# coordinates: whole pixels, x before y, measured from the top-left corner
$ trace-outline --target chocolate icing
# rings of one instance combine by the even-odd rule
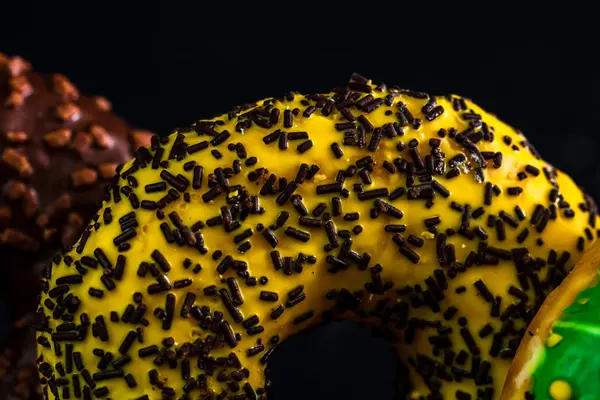
[[[102,97],[83,96],[65,76],[58,74],[39,74],[32,69],[30,63],[18,56],[10,57],[0,53],[0,249],[4,288],[11,303],[15,326],[11,340],[0,357],[3,366],[0,377],[11,374],[12,365],[24,364],[18,358],[22,339],[34,345],[33,341],[15,337],[23,335],[23,323],[27,313],[34,311],[38,286],[37,270],[34,266],[38,261],[48,258],[54,250],[72,245],[92,218],[102,197],[103,187],[111,180],[117,165],[130,159],[134,150],[141,145],[149,145],[150,132],[134,129],[123,119],[112,112],[110,102]],[[27,363],[19,369],[30,367]],[[33,374],[34,387],[37,380]],[[2,399],[6,393],[0,393]]]
[[[0,201],[1,229],[0,241],[3,253],[6,247],[27,250],[42,250],[71,245],[95,210],[104,185],[112,176],[102,176],[104,172],[129,159],[136,141],[145,140],[144,133],[134,132],[127,122],[111,112],[109,103],[104,99],[80,95],[75,87],[63,76],[57,74],[44,76],[32,71],[27,62],[17,57],[0,60],[0,164],[0,183],[2,187]],[[73,179],[73,174],[84,169],[90,169],[97,172],[97,183],[94,178],[77,186]],[[25,184],[24,194],[13,193],[12,200],[10,194],[15,185]],[[22,104],[11,104],[16,92],[22,95]],[[29,164],[26,170],[19,168],[23,164]],[[80,216],[68,218],[69,212]],[[21,158],[13,161],[15,154]],[[22,67],[10,66],[23,63]],[[60,199],[65,207],[59,207]],[[12,217],[6,216],[9,209]]]

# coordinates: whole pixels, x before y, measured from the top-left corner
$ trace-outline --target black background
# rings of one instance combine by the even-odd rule
[[[593,196],[600,200],[600,161],[595,157],[600,139],[598,123],[600,102],[596,93],[599,87],[594,38],[588,34],[564,33],[527,35],[503,32],[479,40],[477,35],[466,36],[451,29],[414,34],[378,33],[377,40],[356,35],[331,38],[325,35],[306,35],[295,38],[285,35],[206,34],[177,34],[178,29],[161,28],[129,35],[118,33],[89,38],[82,32],[88,44],[74,47],[56,41],[52,35],[24,36],[2,41],[2,52],[22,55],[41,71],[66,73],[83,92],[106,95],[113,103],[114,109],[136,125],[165,135],[173,128],[228,111],[234,105],[284,93],[289,89],[303,92],[324,91],[342,84],[356,71],[374,80],[438,94],[453,93],[468,97],[524,132],[545,158],[569,174]],[[368,331],[349,324],[338,324],[301,335],[284,345],[272,361],[273,399],[389,399],[394,391],[394,356],[392,346],[380,340],[370,339]],[[482,25],[482,30],[489,30],[489,25]]]

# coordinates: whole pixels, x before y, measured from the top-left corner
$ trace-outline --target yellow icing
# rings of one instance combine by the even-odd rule
[[[322,313],[336,303],[323,297],[330,289],[363,290],[371,274],[352,265],[348,270],[330,274],[325,259],[327,254],[337,255],[338,249],[326,254],[322,248],[328,241],[324,229],[299,226],[297,213],[289,201],[282,207],[275,203],[276,196],[259,196],[265,214],[251,214],[234,233],[226,233],[221,225],[202,229],[208,253],[202,256],[195,248],[167,244],[159,228],[161,221],[173,227],[169,219],[159,220],[154,211],[137,210],[137,236],[130,243],[124,275],[114,291],[107,291],[100,281],[102,270],[89,269],[81,285],[71,285],[71,292],[83,302],[75,317],[77,324],[82,311],[88,313],[93,323],[96,315],[103,315],[109,329],[110,341],[102,342],[89,333],[85,342],[74,342],[75,350],[81,352],[85,366],[93,374],[99,359],[90,351],[96,347],[118,355],[118,348],[128,332],[136,327],[131,324],[110,322],[109,311],[116,310],[120,316],[136,291],[143,293],[150,325],[144,329],[144,344],[135,342],[128,353],[134,360],[123,369],[136,378],[137,388],[129,389],[122,378],[99,382],[98,387],[107,386],[113,399],[132,399],[146,394],[152,399],[161,398],[160,389],[149,384],[148,371],[157,368],[161,378],[176,391],[176,399],[183,393],[179,368],[157,367],[152,363],[154,357],[138,358],[138,350],[172,336],[177,346],[209,335],[192,318],[180,318],[179,314],[186,292],[196,293],[196,305],[208,305],[212,311],[220,311],[243,338],[234,350],[227,346],[211,351],[211,357],[226,357],[232,350],[250,373],[248,381],[255,390],[265,385],[264,367],[259,361],[263,353],[248,358],[245,353],[260,338],[268,350],[270,338],[277,334],[282,340],[302,329],[320,323]],[[390,191],[405,186],[405,173],[390,174],[381,166],[384,160],[392,162],[397,156],[412,161],[406,148],[401,154],[396,148],[397,143],[418,139],[422,157],[430,152],[429,138],[438,138],[439,129],[456,128],[460,133],[470,125],[446,98],[438,97],[437,102],[446,112],[429,123],[420,110],[427,100],[399,94],[391,107],[385,105],[366,115],[375,128],[396,120],[397,102],[403,101],[415,117],[423,119],[423,125],[417,130],[407,126],[403,137],[383,138],[376,153],[350,146],[342,146],[344,154],[340,160],[333,157],[330,146],[333,142],[342,143],[344,133],[336,131],[333,124],[345,121],[336,110],[327,118],[318,111],[308,117],[302,117],[304,96],[296,95],[294,100],[274,103],[282,111],[278,124],[268,129],[256,125],[242,133],[236,132],[237,119],[219,118],[226,123],[215,128],[220,132],[227,129],[232,136],[218,148],[224,157],[217,161],[209,152],[213,147],[188,156],[182,161],[170,160],[168,170],[175,176],[182,174],[192,181],[192,172],[183,170],[184,163],[194,160],[205,169],[201,190],[188,189],[192,200],[187,204],[182,198],[163,209],[166,215],[176,210],[187,226],[219,215],[219,208],[225,204],[223,195],[208,204],[200,198],[208,189],[206,176],[218,167],[230,167],[237,156],[227,149],[227,143],[243,143],[249,157],[256,156],[259,162],[250,168],[243,165],[242,172],[229,179],[231,185],[242,184],[255,196],[265,181],[248,182],[247,174],[259,167],[292,181],[301,163],[320,165],[319,173],[296,189],[310,212],[322,201],[331,209],[331,195],[315,195],[316,185],[333,182],[338,171],[369,155],[374,157],[373,185],[365,185],[365,190],[387,187]],[[583,194],[568,176],[558,171],[557,182],[564,197],[576,212],[573,219],[565,218],[559,209],[557,220],[549,222],[542,235],[529,222],[536,204],[546,205],[551,186],[541,170],[549,164],[535,158],[527,148],[519,144],[525,138],[491,114],[467,100],[468,108],[483,116],[483,121],[494,129],[494,142],[482,140],[477,145],[481,151],[503,152],[502,167],[495,169],[490,159],[484,171],[485,180],[497,185],[502,191],[485,210],[485,215],[471,221],[471,228],[482,226],[489,235],[488,245],[505,249],[528,247],[532,255],[545,259],[550,248],[572,253],[567,269],[580,257],[575,244],[587,223],[589,214],[578,211],[577,204],[584,201]],[[384,199],[403,211],[404,217],[399,220],[382,213],[376,220],[368,217],[374,201],[358,201],[351,184],[360,182],[357,177],[347,179],[345,186],[351,195],[342,199],[343,213],[360,212],[360,220],[346,223],[341,216],[333,217],[338,231],[362,224],[363,232],[353,238],[353,251],[371,253],[370,267],[378,263],[383,266],[382,281],[394,281],[394,289],[417,284],[426,289],[424,282],[438,267],[435,235],[427,231],[423,219],[436,216],[442,217],[438,232],[461,226],[461,213],[450,208],[450,202],[470,204],[473,210],[483,205],[485,183],[475,182],[473,170],[452,180],[435,176],[452,194],[448,199],[436,194],[434,205],[428,209],[423,200],[407,200],[405,195],[394,201]],[[519,286],[513,261],[500,260],[497,266],[474,266],[449,281],[440,313],[434,313],[425,305],[411,311],[410,317],[438,320],[453,329],[450,335],[455,351],[467,350],[457,322],[459,316],[469,317],[468,327],[478,346],[483,360],[492,360],[488,355],[493,335],[480,339],[477,332],[489,321],[497,332],[502,323],[489,317],[490,305],[484,301],[472,284],[481,278],[492,293],[503,297],[501,311],[517,299],[506,293],[510,285]],[[234,323],[218,296],[204,296],[202,289],[210,285],[226,288],[215,268],[226,254],[247,262],[252,277],[268,276],[267,285],[246,286],[242,278],[237,278],[245,302],[239,307],[245,319],[256,314],[265,330],[261,335],[248,336],[240,324]],[[169,291],[176,295],[175,318],[169,331],[160,330],[160,322],[152,314],[154,308],[165,308],[165,293],[147,295],[146,287],[156,281],[149,275],[141,279],[135,274],[141,261],[153,262],[149,254],[158,249],[173,266],[168,275],[170,282],[185,278],[193,279],[190,287]],[[276,229],[281,256],[295,256],[300,252],[318,257],[316,265],[304,264],[303,271],[289,276],[274,270],[269,254],[272,249],[256,229],[256,224],[273,225],[282,209],[291,214],[284,228]],[[94,249],[101,248],[114,265],[119,254],[111,240],[120,233],[118,219],[131,211],[131,203],[124,197],[119,203],[105,202],[102,208],[112,207],[113,223],[105,225],[101,216],[98,233],[93,228],[82,255],[92,256]],[[416,265],[401,256],[391,234],[383,231],[386,224],[406,224],[405,240],[411,234],[425,239],[423,248],[410,247],[421,257]],[[279,128],[288,132],[306,131],[315,146],[301,155],[295,149],[303,140],[290,142],[288,151],[279,151],[277,142],[265,146],[261,138]],[[514,217],[516,204],[528,215],[516,229],[506,225],[506,241],[497,241],[495,229],[486,226],[487,215],[505,211]],[[432,355],[428,336],[436,334],[435,329],[418,330],[413,344],[397,346],[399,357],[405,362],[419,354]],[[139,199],[158,201],[166,192],[146,194],[143,187],[160,180],[159,171],[147,167],[133,173],[139,185],[133,191]],[[268,316],[276,306],[287,301],[287,291],[304,284],[305,301],[285,311],[276,321]],[[446,241],[455,246],[457,260],[462,262],[471,250],[477,251],[478,239],[469,240],[457,233]],[[495,358],[490,371],[498,397],[510,363],[509,359]],[[452,398],[458,389],[475,395],[476,387],[471,378],[457,382],[442,382],[443,398]],[[476,166],[466,150],[447,136],[440,139],[446,162],[461,152]],[[249,228],[253,229],[252,250],[239,255],[233,236]],[[284,235],[287,226],[310,232],[311,238],[306,244]],[[411,366],[413,398],[430,392]],[[301,109],[292,128],[283,128],[283,109]],[[58,277],[77,273],[62,262],[53,268],[50,289]],[[383,296],[366,293],[362,298],[361,309],[372,310]],[[539,176],[519,181],[516,174],[530,164],[540,170]],[[64,355],[57,358],[53,350],[39,346],[40,353],[51,366],[64,359]],[[277,292],[280,300],[272,304],[258,299],[261,290]],[[214,378],[222,369],[218,368],[207,382],[217,394],[228,387]],[[213,138],[192,131],[184,134],[189,145]],[[196,275],[182,266],[186,257],[202,265],[203,270]],[[292,323],[295,317],[314,309],[314,318],[297,326]],[[458,314],[449,322],[440,316],[451,304],[459,308]],[[522,245],[515,241],[524,226],[529,228],[529,236]],[[89,297],[89,287],[105,290],[103,299]],[[516,197],[508,195],[507,188],[521,186],[524,192]],[[363,319],[348,311],[344,317],[378,323],[376,318]],[[167,158],[176,137],[171,134],[163,159]],[[213,262],[211,255],[217,248],[224,253],[221,259]],[[518,149],[514,150],[501,139],[509,136]],[[398,297],[392,288],[385,295],[398,303]],[[192,377],[202,374],[192,359]],[[466,293],[457,294],[454,289],[464,284]],[[76,260],[82,256],[73,250],[68,253]],[[373,96],[383,98],[388,92],[375,92]],[[196,388],[190,395],[195,398],[202,392]],[[55,328],[59,322],[50,318],[50,327]],[[543,237],[543,246],[535,245],[538,237]],[[235,276],[231,268],[224,277]],[[560,385],[557,396],[566,393]],[[463,368],[470,369],[470,358]],[[355,117],[361,113],[353,108]]]

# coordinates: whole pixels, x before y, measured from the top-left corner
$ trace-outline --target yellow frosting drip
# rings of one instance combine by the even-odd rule
[[[82,311],[88,314],[93,324],[95,316],[103,315],[110,337],[106,343],[93,336],[90,328],[84,341],[71,342],[92,376],[100,359],[91,352],[96,347],[120,357],[118,349],[128,332],[143,327],[143,344],[135,341],[127,353],[133,360],[122,369],[134,377],[138,387],[129,389],[123,377],[97,382],[96,389],[106,386],[112,399],[161,398],[161,389],[150,384],[148,370],[157,369],[161,382],[176,391],[175,399],[183,394],[180,368],[170,369],[166,360],[161,367],[153,364],[154,357],[140,358],[137,350],[155,344],[162,348],[163,338],[172,337],[175,341],[174,349],[216,333],[202,329],[194,318],[179,316],[187,292],[196,294],[195,305],[210,307],[211,312],[219,311],[242,338],[233,349],[227,344],[210,352],[213,358],[235,355],[250,374],[239,383],[240,394],[246,381],[256,390],[265,386],[264,367],[260,360],[264,352],[249,357],[246,352],[261,339],[267,351],[275,334],[282,340],[303,329],[321,323],[323,313],[337,303],[324,297],[331,289],[363,290],[359,309],[372,311],[384,297],[391,299],[388,308],[401,301],[411,304],[410,295],[397,296],[396,289],[417,285],[426,290],[425,279],[434,276],[434,269],[444,269],[448,284],[438,313],[425,304],[410,310],[409,317],[437,321],[453,330],[449,335],[455,354],[463,350],[470,352],[460,332],[459,317],[468,317],[467,326],[484,360],[491,361],[490,376],[496,389],[492,397],[498,397],[511,360],[488,355],[494,334],[479,338],[478,331],[489,322],[497,333],[503,322],[490,316],[491,304],[485,301],[473,284],[481,278],[493,295],[502,296],[501,312],[518,299],[507,292],[511,285],[521,288],[513,261],[500,259],[498,265],[475,265],[449,279],[449,266],[439,266],[436,254],[436,236],[424,224],[425,218],[441,217],[437,232],[460,228],[462,213],[451,208],[451,202],[470,205],[472,211],[483,205],[485,214],[470,220],[470,229],[480,226],[489,234],[488,245],[508,250],[526,246],[533,257],[547,258],[550,249],[572,253],[566,269],[579,259],[577,241],[588,224],[589,213],[581,212],[576,205],[584,202],[584,195],[567,175],[557,171],[556,183],[576,214],[566,219],[561,208],[540,235],[529,221],[537,203],[548,207],[551,185],[542,170],[550,165],[534,156],[521,142],[526,139],[512,128],[467,100],[466,106],[481,117],[493,133],[493,141],[481,140],[476,144],[481,152],[502,152],[502,166],[494,168],[491,158],[483,169],[484,183],[477,182],[473,174],[478,162],[452,138],[438,136],[440,129],[465,131],[470,124],[445,96],[435,98],[445,111],[432,121],[427,121],[421,110],[427,101],[401,93],[394,98],[392,106],[383,105],[368,114],[352,108],[353,115],[365,114],[375,128],[396,121],[399,100],[423,123],[418,129],[405,125],[404,136],[389,138],[384,134],[377,151],[342,145],[344,133],[336,130],[335,124],[347,122],[336,109],[327,117],[318,110],[309,117],[303,117],[306,97],[296,94],[294,101],[282,100],[273,104],[282,111],[277,124],[268,129],[255,125],[241,133],[235,130],[240,118],[219,117],[223,124],[214,126],[217,132],[228,131],[232,134],[224,143],[187,156],[182,160],[169,159],[168,171],[175,176],[181,174],[191,182],[194,174],[183,166],[193,160],[204,169],[202,189],[187,188],[191,201],[177,200],[164,207],[165,219],[159,220],[155,211],[137,209],[137,236],[130,241],[123,277],[110,292],[100,281],[102,269],[89,269],[81,284],[71,284],[70,293],[82,302],[74,317],[78,325]],[[361,225],[363,229],[359,235],[351,234],[354,252],[371,254],[370,268],[381,263],[383,282],[394,282],[384,296],[365,291],[365,283],[371,281],[369,270],[360,270],[355,264],[334,274],[328,271],[327,254],[337,256],[339,247],[326,254],[323,247],[329,242],[324,229],[300,226],[297,212],[289,200],[282,207],[275,202],[277,195],[259,196],[263,214],[250,214],[233,233],[227,233],[222,225],[202,228],[207,254],[202,255],[196,248],[167,243],[159,227],[164,222],[174,229],[168,215],[175,210],[187,226],[220,215],[220,207],[226,205],[224,194],[206,204],[201,196],[208,191],[208,177],[217,167],[230,168],[238,156],[226,146],[242,142],[249,157],[258,157],[256,165],[248,167],[242,161],[242,172],[229,178],[230,185],[244,185],[251,195],[257,195],[271,172],[292,182],[302,163],[319,165],[319,173],[296,188],[309,212],[323,201],[332,212],[331,197],[342,197],[343,215],[332,217],[338,231]],[[373,156],[372,184],[364,184],[365,191],[381,188],[392,190],[406,186],[406,173],[390,173],[382,165],[399,157],[412,162],[408,147],[400,152],[396,143],[417,139],[419,151],[423,158],[433,149],[428,142],[431,138],[440,139],[446,162],[463,153],[473,168],[463,168],[459,177],[450,180],[441,175],[433,176],[451,193],[447,199],[436,193],[432,207],[426,208],[426,200],[407,200],[406,194],[395,200],[381,198],[404,212],[401,220],[382,212],[376,220],[369,217],[375,199],[360,201],[352,185],[361,181],[357,174],[343,184],[350,193],[348,198],[335,194],[316,195],[316,186],[335,182],[336,174],[366,156]],[[120,202],[106,201],[99,212],[98,229],[93,228],[81,255],[74,249],[67,253],[76,261],[85,255],[94,257],[94,249],[101,248],[114,266],[119,253],[112,239],[121,233],[118,220],[133,208],[124,194]],[[150,254],[157,249],[172,266],[167,276],[171,284],[180,279],[191,279],[191,286],[168,291],[177,297],[171,329],[161,330],[161,321],[152,314],[156,308],[165,309],[166,292],[149,295],[146,288],[157,281],[148,273],[143,279],[137,276],[138,265],[143,261],[154,262]],[[245,301],[238,307],[245,319],[257,315],[265,332],[250,337],[240,323],[235,323],[219,296],[204,296],[203,289],[211,285],[228,289],[222,278],[236,277]],[[317,257],[317,264],[304,263],[302,272],[288,275],[274,269],[270,254],[272,250],[256,225],[272,226],[283,209],[291,214],[284,227],[275,230],[280,257],[295,257],[300,252]],[[389,325],[399,336],[398,356],[410,366],[419,353],[443,363],[445,351],[435,354],[428,338],[437,334],[435,327],[417,329],[413,343],[402,343],[406,330]],[[122,314],[136,292],[142,292],[149,327],[110,321],[110,310]],[[405,224],[404,241],[411,235],[424,239],[423,248],[405,244],[421,257],[416,265],[403,256],[385,228],[386,224]],[[262,138],[277,129],[287,132],[307,132],[314,145],[302,155],[295,149],[303,140],[289,141],[289,150],[279,150],[277,141],[266,146]],[[132,174],[139,186],[131,189],[139,200],[159,201],[167,192],[145,193],[144,186],[160,181],[161,168],[144,167]],[[215,269],[226,255],[247,262],[249,275],[258,279],[266,275],[268,283],[249,286],[231,268],[221,276]],[[495,228],[487,227],[487,217],[505,211],[516,219],[514,208],[518,205],[527,216],[516,229],[505,223],[506,239],[499,241]],[[472,378],[464,378],[461,382],[441,380],[441,397],[453,399],[457,390],[476,396],[477,387]],[[211,392],[234,394],[227,384],[216,379],[220,372],[235,370],[218,366],[207,380],[208,390],[196,388],[189,395],[194,398]],[[447,238],[447,244],[454,244],[457,261],[463,262],[471,250],[476,252],[479,241],[456,234]],[[280,304],[285,306],[289,291],[303,284],[306,300],[286,310],[275,321],[269,315]],[[232,238],[250,227],[253,231],[251,250],[240,255]],[[426,396],[431,391],[411,365],[412,397]],[[65,347],[62,341],[62,356],[57,356],[52,348],[39,347],[41,356],[53,369],[58,362],[65,364]],[[78,273],[62,261],[53,266],[49,289],[56,287],[56,278]],[[181,128],[188,146],[214,138]],[[500,187],[501,195],[493,195],[492,205],[484,206],[485,181]],[[306,244],[283,233],[290,227],[311,233]],[[300,109],[290,129],[283,126],[284,110]],[[363,317],[349,310],[340,316],[380,324],[378,317]],[[50,298],[47,292],[42,295],[42,305],[52,330],[62,321],[54,320],[43,302]],[[262,167],[270,172],[255,182],[248,181],[248,173]],[[271,303],[259,299],[260,291],[278,292],[279,300]],[[530,165],[541,171],[520,181],[516,175]],[[339,142],[344,154],[340,159],[333,156],[330,144]],[[190,358],[192,378],[205,372],[197,368],[197,357]],[[296,326],[294,319],[312,310],[315,316]],[[459,310],[449,322],[442,315],[452,305]],[[173,134],[164,146],[166,160],[177,136]],[[105,291],[102,298],[91,297],[87,292],[91,287]],[[114,220],[108,225],[101,216],[109,206]],[[359,221],[344,221],[345,213],[360,213]],[[522,244],[515,238],[527,227],[529,236]],[[520,195],[509,195],[509,188],[519,186],[524,190]],[[389,90],[373,91],[374,98],[385,98]],[[224,255],[215,262],[210,254],[219,249]],[[452,364],[470,371],[471,354],[464,365]],[[209,152],[217,147],[223,158],[217,159]],[[190,269],[183,268],[186,257],[194,261]],[[543,266],[538,274],[543,282],[548,266]],[[515,332],[524,326],[523,320],[515,320]],[[195,275],[192,268],[199,262],[203,270]],[[82,387],[86,385],[79,370],[74,366]],[[38,333],[40,337],[51,339],[51,333]],[[467,287],[464,293],[455,292],[461,286]],[[531,288],[527,292],[532,300],[535,292]],[[125,187],[128,181],[121,179],[118,184]],[[512,139],[511,145],[505,144],[504,137]],[[508,336],[501,348],[508,348]],[[367,132],[367,145],[373,133]],[[537,238],[543,238],[543,244],[536,244]],[[122,171],[134,165],[132,160]]]

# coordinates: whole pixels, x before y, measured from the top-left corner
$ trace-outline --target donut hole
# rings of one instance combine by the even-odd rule
[[[272,384],[269,390],[269,399],[277,400],[366,399],[393,399],[401,393],[406,393],[408,386],[400,382],[408,382],[407,369],[397,359],[394,347],[389,341],[376,337],[374,330],[367,326],[361,326],[351,321],[341,321],[326,324],[306,330],[287,339],[279,345],[271,357],[268,367],[268,378]]]

